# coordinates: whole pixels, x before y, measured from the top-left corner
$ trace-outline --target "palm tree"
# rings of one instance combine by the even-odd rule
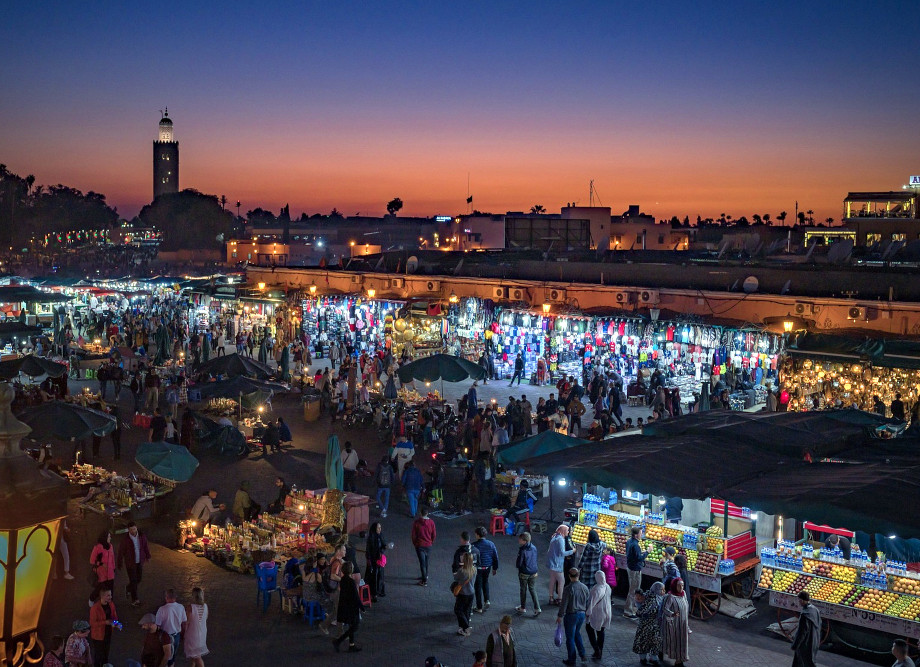
[[[825,221],[828,226],[832,226],[834,219],[833,217],[829,217],[825,219]]]
[[[545,213],[546,210],[544,206],[539,204],[531,207],[530,212],[531,215],[536,215]]]
[[[787,213],[786,211],[782,211],[777,215],[777,219],[781,222],[781,226],[784,226],[784,222],[787,217]]]
[[[27,187],[27,194],[31,194],[32,188],[35,182],[35,175],[30,174],[25,178],[25,182]]]
[[[814,211],[809,209],[806,213],[807,218],[806,219],[809,225],[813,225],[814,223]]]
[[[762,219],[765,225],[770,226],[772,223],[771,216],[769,213],[765,213],[764,215],[763,213]]]
[[[228,201],[227,197],[225,195],[221,195],[219,201],[223,210],[225,210],[225,207]]]

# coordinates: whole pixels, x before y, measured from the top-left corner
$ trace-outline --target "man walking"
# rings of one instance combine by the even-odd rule
[[[420,513],[419,517],[415,519],[412,526],[411,539],[412,543],[415,548],[420,568],[420,576],[418,581],[418,585],[423,587],[428,585],[428,563],[431,548],[436,538],[436,526],[434,521],[428,517],[428,510],[423,508]]]
[[[494,543],[486,538],[488,531],[484,526],[479,526],[474,530],[478,538],[473,546],[478,550],[479,556],[476,578],[474,582],[474,590],[476,606],[474,611],[481,614],[490,606],[489,576],[497,574],[499,563],[497,549]]]
[[[581,635],[581,629],[584,624],[589,596],[589,590],[586,585],[579,581],[579,570],[573,567],[568,572],[569,583],[563,590],[562,599],[557,617],[557,624],[563,624],[566,638],[567,659],[562,662],[570,667],[576,665],[576,651],[583,662],[586,658],[584,645]]]
[[[514,373],[510,382],[509,387],[513,386],[515,379],[517,379],[519,387],[524,373],[525,368],[525,364],[521,353],[519,352],[516,357],[514,364]]]
[[[158,608],[155,619],[157,626],[172,638],[172,656],[167,663],[168,667],[172,667],[175,663],[182,632],[183,632],[187,623],[187,616],[184,606],[177,602],[174,589],[170,588],[165,591],[165,604]]]
[[[794,653],[793,667],[816,667],[816,658],[821,642],[821,628],[822,624],[820,615],[816,607],[810,603],[810,594],[806,591],[801,591],[798,595],[802,608],[799,618],[796,634],[792,644],[792,649]]]
[[[532,544],[530,532],[523,532],[519,539],[519,550],[516,563],[519,575],[520,597],[520,606],[515,610],[520,614],[526,613],[527,594],[529,590],[534,607],[534,617],[539,616],[542,612],[535,587],[535,581],[537,577],[538,565],[537,548]]]
[[[381,517],[386,519],[390,495],[390,488],[392,483],[393,469],[389,457],[385,454],[377,467],[375,478],[377,486],[376,502],[381,511]]]
[[[410,516],[415,517],[418,511],[418,502],[424,483],[424,479],[420,471],[415,467],[414,462],[410,460],[406,463],[401,480],[402,485],[407,494]]]
[[[473,566],[478,569],[480,554],[477,547],[473,546],[470,540],[470,534],[466,531],[462,531],[460,537],[461,543],[455,551],[452,563],[452,573],[456,573],[460,569],[462,556],[466,553],[470,553],[473,560]]]
[[[642,534],[642,528],[634,525],[631,529],[631,537],[626,543],[627,572],[629,585],[624,616],[628,618],[635,618],[636,614],[635,593],[641,585],[642,571],[649,552],[641,550],[640,541]]]
[[[128,530],[122,539],[119,545],[116,562],[118,569],[125,568],[129,580],[126,589],[132,605],[136,607],[141,604],[138,598],[138,586],[142,578],[143,567],[150,559],[150,553],[146,535],[140,532],[135,522],[131,521],[128,525]]]
[[[345,445],[345,449],[341,454],[341,458],[343,469],[343,481],[344,491],[349,492],[356,492],[355,480],[356,478],[356,471],[359,460],[357,452],[353,450],[351,441],[346,441]]]

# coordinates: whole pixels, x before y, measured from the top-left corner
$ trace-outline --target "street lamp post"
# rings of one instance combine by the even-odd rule
[[[68,484],[62,478],[41,469],[35,461],[19,448],[20,440],[32,430],[13,416],[10,407],[16,392],[6,383],[0,383],[0,569],[0,657],[0,666],[17,667],[41,662],[44,650],[36,632],[59,539],[61,520],[67,513]]]

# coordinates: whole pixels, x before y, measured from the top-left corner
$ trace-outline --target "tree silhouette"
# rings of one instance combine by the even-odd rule
[[[783,226],[784,226],[785,219],[787,218],[787,213],[785,210],[780,212],[777,216],[777,218],[780,222],[782,227]]]
[[[338,208],[333,208],[328,217],[331,219],[342,219],[345,217],[336,209]]]
[[[771,215],[768,213],[764,213],[762,219],[764,223],[764,224],[768,226],[772,225]]]
[[[533,206],[532,206],[530,210],[530,214],[533,215],[543,214],[547,211],[543,205],[538,204]]]
[[[220,201],[221,209],[224,210],[228,201],[227,197],[225,195],[221,195],[219,201]]]
[[[800,225],[805,226],[806,216],[805,212],[800,211],[797,216],[797,224]]]
[[[391,217],[395,217],[398,212],[403,208],[403,202],[398,196],[389,202],[386,207],[387,212]]]
[[[753,214],[752,216],[752,220],[754,225],[759,225],[763,224],[763,220],[760,214]]]
[[[829,217],[825,219],[825,221],[829,227],[830,226],[833,224],[834,220],[834,218],[833,217]]]
[[[807,220],[808,224],[813,225],[814,223],[814,211],[810,209],[806,211]]]
[[[144,207],[138,216],[144,225],[153,227],[163,232],[164,238],[160,247],[165,251],[202,248],[220,248],[218,237],[226,232],[234,220],[232,213],[226,211],[221,208],[218,196],[204,194],[192,189],[187,189],[180,192],[161,195],[151,204]]]

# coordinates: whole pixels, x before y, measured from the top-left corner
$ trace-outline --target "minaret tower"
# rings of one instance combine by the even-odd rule
[[[165,110],[159,123],[158,130],[158,139],[153,142],[153,194],[155,199],[162,194],[170,194],[179,192],[179,146],[174,137],[173,122],[168,116],[168,110]]]

